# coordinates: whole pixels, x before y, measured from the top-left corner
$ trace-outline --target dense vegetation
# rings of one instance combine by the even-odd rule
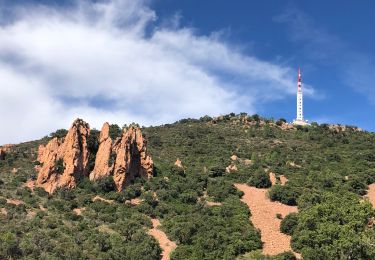
[[[163,230],[178,246],[171,255],[172,259],[233,259],[237,256],[251,254],[250,259],[262,259],[260,235],[249,220],[250,213],[246,205],[240,202],[241,193],[234,188],[233,183],[246,183],[258,187],[270,187],[270,180],[264,169],[286,176],[289,180],[285,186],[275,185],[270,190],[270,198],[286,204],[299,206],[299,213],[283,219],[282,231],[292,235],[292,247],[306,259],[370,259],[375,257],[373,242],[375,238],[373,223],[375,213],[368,202],[361,202],[369,184],[375,182],[375,137],[373,133],[359,132],[352,128],[341,131],[329,129],[327,125],[316,125],[288,130],[280,129],[284,121],[265,120],[256,115],[252,116],[230,114],[215,120],[207,116],[198,120],[185,119],[173,124],[141,129],[148,140],[149,149],[155,163],[155,176],[149,183],[139,179],[120,193],[115,192],[110,179],[103,179],[94,184],[84,179],[76,190],[61,190],[51,196],[37,188],[32,191],[24,186],[28,179],[36,179],[34,167],[38,145],[47,142],[51,137],[63,135],[66,131],[60,130],[38,141],[16,145],[0,164],[0,207],[6,210],[8,214],[0,214],[0,258],[135,259],[158,259],[160,252],[159,244],[146,232],[151,226],[150,218],[156,217],[161,220]],[[94,131],[88,142],[89,151],[94,154],[98,147],[98,132]],[[110,131],[113,138],[120,135],[119,126],[111,125]],[[25,204],[16,205],[7,203],[5,199],[21,199]],[[138,205],[132,205],[126,201],[138,197],[144,201]],[[286,253],[273,258],[278,259],[293,259],[292,253]],[[238,172],[226,173],[225,168],[231,164],[236,166]],[[184,169],[173,166],[177,158],[181,159]],[[92,201],[96,195],[113,202],[109,203],[100,200]],[[94,157],[89,157],[90,167],[93,167]],[[238,156],[237,161],[229,158],[234,154]],[[81,209],[81,215],[75,213],[73,209]],[[208,202],[221,202],[212,206]],[[17,173],[12,173],[13,168],[18,169]]]

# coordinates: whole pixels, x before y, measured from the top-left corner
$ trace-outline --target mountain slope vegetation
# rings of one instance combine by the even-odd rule
[[[284,228],[292,237],[292,248],[306,259],[368,259],[375,258],[374,210],[369,202],[363,199],[370,184],[375,182],[375,134],[359,130],[354,127],[333,127],[315,124],[305,127],[284,128],[285,120],[274,121],[256,116],[230,114],[213,119],[207,116],[197,119],[184,119],[172,124],[141,128],[148,141],[148,147],[155,164],[155,176],[149,182],[138,178],[122,192],[116,192],[111,179],[105,178],[93,183],[84,178],[76,189],[69,190],[61,189],[50,195],[40,188],[27,186],[28,181],[36,178],[35,166],[38,146],[47,143],[52,137],[65,131],[60,130],[40,140],[16,145],[7,154],[4,160],[0,161],[0,224],[0,258],[16,258],[111,259],[159,259],[161,250],[156,240],[146,232],[152,227],[151,218],[158,218],[161,222],[161,229],[178,245],[171,255],[171,259],[232,259],[253,252],[258,252],[262,247],[260,232],[249,222],[250,210],[239,200],[243,194],[234,187],[233,183],[247,183],[261,187],[269,187],[269,181],[262,172],[267,171],[286,176],[289,181],[284,185],[273,185],[269,193],[270,199],[286,204],[298,206],[299,213],[285,219]],[[288,253],[272,257],[278,259],[290,259],[294,256]],[[135,198],[143,200],[140,204],[133,204],[129,201]],[[174,165],[177,159],[181,159],[182,167]],[[228,172],[227,167],[231,165],[235,170]],[[97,196],[106,200],[92,200]],[[217,202],[214,206],[207,202]],[[22,203],[9,203],[16,200]]]

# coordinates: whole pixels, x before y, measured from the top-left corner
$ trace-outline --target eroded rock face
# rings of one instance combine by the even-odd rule
[[[46,191],[51,193],[60,187],[71,188],[76,187],[78,180],[84,176],[87,176],[88,153],[87,144],[87,140],[90,130],[89,125],[82,120],[76,119],[63,141],[56,138],[52,139],[46,146],[39,146],[38,160],[41,164],[36,185],[43,187]],[[58,170],[57,165],[59,161],[63,163]]]
[[[4,160],[7,152],[12,148],[12,145],[8,144],[6,145],[0,146],[0,160]]]
[[[147,151],[147,141],[143,138],[140,128],[131,127],[124,131],[121,139],[117,141],[114,145],[114,149],[116,154],[116,158],[114,167],[113,178],[117,188],[119,192],[132,180],[137,177],[142,177],[149,180],[153,175],[153,162]]]
[[[149,180],[153,175],[153,162],[147,151],[147,143],[139,128],[135,127],[131,127],[123,131],[122,136],[113,141],[110,136],[110,125],[106,122],[102,128],[99,139],[99,147],[96,155],[94,168],[90,175],[87,171],[89,154],[87,146],[87,141],[90,131],[88,124],[80,120],[76,120],[64,139],[53,138],[46,146],[40,146],[38,153],[38,161],[42,164],[36,167],[39,173],[36,185],[43,187],[46,191],[52,193],[59,187],[72,188],[76,187],[78,180],[89,175],[90,180],[94,181],[107,176],[112,176],[115,184],[118,191],[120,191],[136,177],[142,177]],[[64,169],[61,172],[61,162],[63,162]]]
[[[95,164],[93,171],[90,174],[90,180],[94,181],[103,177],[107,176],[111,174],[113,170],[113,164],[109,166],[110,162],[110,158],[112,151],[112,143],[113,143],[111,138],[109,135],[109,131],[110,127],[108,123],[106,122],[103,126],[101,132],[100,131],[99,143],[99,147],[98,151],[96,155]]]

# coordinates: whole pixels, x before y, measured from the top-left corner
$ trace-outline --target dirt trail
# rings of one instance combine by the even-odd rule
[[[149,230],[149,234],[153,236],[159,243],[160,246],[162,250],[162,260],[169,260],[170,258],[170,253],[177,247],[176,243],[168,239],[167,235],[162,231],[158,229],[158,226],[160,226],[160,221],[157,219],[150,219],[152,220],[153,228]]]
[[[99,196],[95,196],[92,200],[94,202],[98,200],[111,204],[115,203],[114,202],[114,200],[111,200],[105,199]]]
[[[276,255],[283,252],[291,251],[290,243],[291,237],[280,232],[280,226],[281,220],[276,217],[276,214],[281,214],[283,218],[290,213],[298,211],[297,207],[285,205],[278,202],[271,202],[267,196],[268,189],[260,189],[243,184],[235,184],[236,188],[244,192],[244,196],[240,200],[247,204],[252,214],[250,218],[255,227],[259,229],[261,233],[261,239],[263,243],[263,254],[268,255]],[[297,253],[296,257],[300,257]]]
[[[370,185],[369,184],[369,188],[367,196],[369,199],[369,200],[372,204],[375,209],[375,183],[374,183]]]

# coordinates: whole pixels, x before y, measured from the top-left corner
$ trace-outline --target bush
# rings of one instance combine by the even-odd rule
[[[279,254],[272,258],[274,260],[296,260],[296,258],[294,254],[292,252],[288,251],[289,252],[286,252]]]
[[[255,172],[253,176],[249,179],[248,184],[257,188],[268,188],[272,186],[269,176],[262,168],[258,168]]]
[[[55,138],[55,137],[59,138],[63,138],[67,135],[68,131],[65,129],[60,129],[50,134],[50,137]]]
[[[7,201],[5,198],[0,198],[0,205],[3,205],[1,206],[6,205]]]
[[[283,186],[279,185],[275,185],[270,189],[269,194],[269,198],[273,201],[278,201],[284,204],[293,206],[297,205],[297,200],[300,194],[293,186],[293,188],[287,185]]]
[[[280,230],[283,233],[288,235],[292,235],[294,230],[296,227],[298,223],[298,214],[296,213],[290,213],[281,221]]]
[[[108,176],[99,179],[95,181],[93,185],[93,189],[97,192],[101,193],[105,193],[117,190],[112,176]]]
[[[63,158],[59,158],[55,163],[55,171],[59,174],[63,174],[63,173],[65,169]]]
[[[117,138],[121,136],[122,132],[121,128],[116,124],[111,124],[109,128],[109,135],[113,141],[114,140]]]

